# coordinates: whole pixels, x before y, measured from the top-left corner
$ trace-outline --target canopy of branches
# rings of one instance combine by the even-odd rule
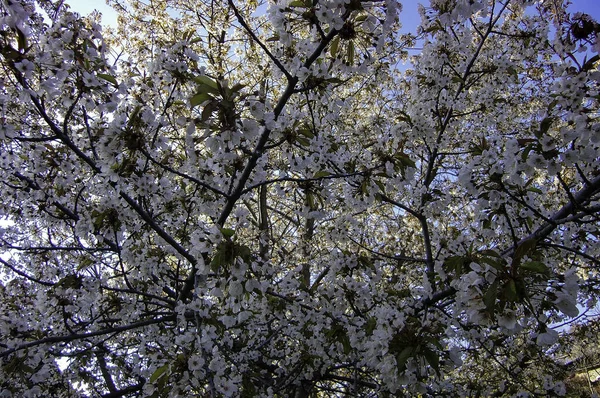
[[[78,16],[61,0],[5,0],[0,8],[0,397],[214,397],[559,396],[588,388],[573,381],[582,362],[562,355],[564,344],[584,332],[568,334],[565,325],[578,320],[583,331],[600,293],[600,115],[599,24],[586,14],[569,14],[559,0],[434,0],[420,8],[421,25],[413,34],[400,34],[401,5],[394,0],[113,0],[119,18],[117,27],[100,26],[98,15]]]

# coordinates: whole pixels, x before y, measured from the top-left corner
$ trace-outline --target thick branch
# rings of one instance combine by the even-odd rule
[[[261,260],[266,262],[268,258],[269,248],[270,247],[269,242],[270,238],[269,229],[269,225],[268,206],[267,202],[268,186],[261,186],[259,190],[259,225],[260,235],[259,240],[260,248],[259,253]]]
[[[101,395],[101,398],[119,398],[140,391],[143,387],[145,383],[146,382],[142,382],[135,385],[124,388],[124,389],[113,392],[106,394]]]
[[[129,324],[96,331],[87,333],[74,334],[63,336],[58,336],[48,337],[16,346],[17,347],[0,352],[0,358],[7,357],[15,352],[46,344],[61,343],[65,343],[77,340],[80,340],[92,337],[101,336],[109,334],[115,334],[149,325],[172,321],[176,320],[176,315],[170,315],[155,319],[150,319]]]
[[[381,200],[400,208],[417,218],[421,226],[425,251],[425,258],[427,277],[430,284],[434,292],[436,289],[435,282],[434,261],[429,228],[426,217],[422,214],[394,200],[383,194],[380,194]]]
[[[598,176],[592,180],[582,189],[572,195],[572,200],[551,216],[548,221],[531,234],[523,238],[514,246],[503,251],[502,255],[505,256],[511,255],[518,246],[527,241],[534,239],[538,241],[542,240],[551,234],[555,230],[562,220],[566,218],[584,203],[590,200],[592,196],[600,191],[600,176]]]
[[[104,351],[96,351],[95,353],[102,375],[105,381],[110,392],[114,393],[118,391],[115,385],[107,365],[104,355]]]
[[[230,195],[228,200],[216,223],[220,226],[224,226],[235,205],[244,192],[246,184],[258,161],[262,156],[266,145],[269,139],[271,131],[265,126],[256,146],[245,167],[235,188]],[[277,120],[289,100],[294,93],[296,85],[298,82],[298,77],[289,78],[287,86],[276,105],[274,109],[274,119]],[[337,35],[338,31],[333,29],[319,45],[303,64],[304,67],[309,68],[315,62],[332,39]]]
[[[531,234],[520,239],[516,246],[510,247],[502,252],[503,257],[512,255],[517,247],[527,241],[534,239],[541,240],[550,235],[559,224],[557,222],[564,219],[576,209],[577,207],[586,202],[595,194],[600,191],[600,175],[592,180],[583,188],[572,196],[574,200],[565,205],[550,217],[550,222],[545,223]],[[423,305],[430,306],[444,299],[453,296],[457,290],[451,287],[442,291],[438,291],[430,297],[423,300]]]

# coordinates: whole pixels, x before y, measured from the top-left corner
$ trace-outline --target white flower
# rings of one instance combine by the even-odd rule
[[[503,314],[498,316],[498,325],[506,328],[510,330],[514,329],[516,325],[517,321],[515,315],[513,311],[508,310]]]
[[[310,75],[310,71],[305,67],[303,66],[299,68],[296,74],[297,79],[298,77],[299,82],[304,82]]]
[[[248,279],[245,283],[245,290],[249,292],[251,292],[256,289],[260,289],[260,284],[257,280],[253,279]]]
[[[578,269],[575,266],[566,271],[564,275],[565,279],[565,283],[563,289],[570,293],[571,295],[575,295],[579,289],[579,278],[577,274]]]
[[[226,397],[231,397],[235,395],[237,391],[237,387],[235,383],[230,378],[220,377],[216,377],[215,380],[215,384],[217,385],[217,389]]]
[[[242,284],[239,280],[235,280],[231,282],[230,282],[228,290],[229,294],[232,296],[238,297],[244,293],[244,289]]]
[[[551,329],[547,329],[546,332],[542,333],[537,336],[536,343],[540,346],[545,346],[554,344],[558,339],[558,332],[555,332],[557,331]]]
[[[559,310],[564,314],[570,317],[575,317],[579,314],[579,310],[576,305],[574,297],[561,291],[556,293],[557,299],[553,302]]]
[[[236,318],[233,316],[227,315],[223,315],[225,316],[220,317],[220,321],[221,321],[225,328],[229,329],[235,325],[236,323]]]
[[[566,395],[566,388],[565,384],[561,381],[560,381],[556,383],[555,382],[554,388],[553,388],[556,394],[560,396],[562,396]]]
[[[24,59],[20,62],[15,64],[15,68],[26,78],[30,78],[35,67],[33,63],[27,59]]]
[[[553,388],[554,386],[554,384],[551,376],[545,376],[543,380],[543,381],[542,385],[545,390],[549,390]]]
[[[92,88],[100,85],[100,83],[96,76],[93,75],[87,72],[83,72],[83,84],[87,87],[88,87]]]
[[[200,370],[204,368],[205,362],[204,358],[198,355],[194,354],[193,353],[188,360],[188,367],[190,371]]]

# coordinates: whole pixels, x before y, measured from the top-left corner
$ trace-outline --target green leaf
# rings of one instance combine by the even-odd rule
[[[532,238],[524,241],[516,248],[513,257],[513,266],[518,265],[523,257],[531,253],[537,244],[537,239]]]
[[[21,61],[23,58],[23,54],[15,50],[11,47],[7,47],[0,49],[2,50],[1,54],[8,60],[15,61]]]
[[[482,256],[478,258],[478,262],[487,264],[500,271],[504,271],[505,270],[505,266],[503,262],[497,259],[484,256]]]
[[[411,118],[409,115],[404,112],[401,111],[399,115],[400,116],[397,116],[398,121],[403,122],[410,124],[412,123]]]
[[[483,301],[488,312],[488,313],[493,314],[494,309],[497,297],[498,289],[498,281],[495,281],[494,283],[490,285],[483,297]]]
[[[76,274],[69,274],[57,281],[56,285],[66,289],[70,288],[75,289],[80,289],[82,286],[83,278],[80,276]]]
[[[162,377],[158,379],[157,385],[158,391],[162,393],[164,392],[167,385],[168,377]],[[161,394],[161,396],[164,396],[164,394]]]
[[[367,321],[365,325],[365,332],[367,336],[368,336],[372,335],[377,325],[377,319],[374,317],[370,317]]]
[[[514,280],[515,279],[510,279],[506,285],[505,284],[503,292],[507,300],[507,301],[514,302],[518,301],[519,297],[517,291],[516,284]]]
[[[527,189],[527,191],[536,193],[541,194],[543,194],[543,191],[537,188],[531,187]]]
[[[349,337],[348,336],[346,333],[343,333],[339,338],[342,344],[344,352],[346,355],[350,353],[352,349],[352,348]]]
[[[372,270],[374,272],[376,271],[374,262],[373,261],[371,257],[363,255],[359,255],[357,260],[358,260],[359,265],[360,265],[364,268]]]
[[[220,95],[220,94],[219,90],[208,85],[204,84],[199,84],[196,88],[196,90],[198,94],[202,93],[206,93],[216,95],[216,96]]]
[[[540,132],[544,134],[548,132],[548,131],[555,119],[552,117],[545,117],[540,124]]]
[[[257,385],[255,380],[251,377],[251,374],[247,373],[245,373],[242,377],[242,381],[241,398],[253,398],[257,396],[256,385]]]
[[[302,135],[306,137],[311,139],[314,138],[315,135],[313,133],[310,128],[305,125],[304,126],[297,129],[297,132]]]
[[[432,337],[426,337],[425,340],[431,344],[436,347],[440,350],[444,350],[443,346],[439,340],[438,338]]]
[[[439,360],[439,355],[434,351],[427,348],[422,351],[424,357],[431,367],[435,370],[436,374],[440,375]]]
[[[303,137],[296,137],[295,140],[297,142],[301,145],[304,146],[308,146],[310,145],[310,141],[307,139]]]
[[[458,274],[462,274],[464,271],[464,267],[466,263],[467,259],[465,257],[461,256],[450,256],[452,257],[448,257],[445,261],[444,264],[448,269],[449,271],[453,271],[457,273]]]
[[[492,227],[492,219],[490,218],[488,218],[484,220],[483,219],[482,226],[485,229],[491,229]]]
[[[224,255],[221,251],[217,251],[214,255],[210,263],[210,270],[216,273],[220,269],[221,265],[225,262],[223,258],[225,256]]]
[[[316,178],[321,178],[329,176],[331,174],[327,171],[323,170],[316,172],[313,177],[313,178],[318,179]]]
[[[169,364],[165,364],[154,371],[149,380],[150,383],[154,383],[157,380],[165,375],[169,368]]]
[[[201,85],[205,85],[214,90],[218,91],[219,88],[217,82],[209,77],[205,75],[200,75],[202,76],[196,76],[193,80]]]
[[[14,373],[18,370],[20,365],[24,359],[24,356],[23,358],[16,356],[14,356],[11,360],[6,362],[2,367],[4,371],[8,374]]]
[[[234,245],[235,255],[235,256],[240,258],[246,263],[250,263],[252,260],[252,251],[248,246],[244,245]]]
[[[233,86],[232,86],[230,90],[234,93],[239,91],[245,87],[246,85],[238,83]]]
[[[406,368],[407,363],[410,358],[414,355],[414,352],[415,348],[411,346],[406,346],[396,357],[397,364],[399,372],[400,371],[404,371]]]
[[[296,7],[307,8],[306,4],[302,1],[298,0],[296,0],[291,2],[287,5],[290,7]]]
[[[530,261],[520,265],[520,268],[526,271],[532,272],[533,273],[542,274],[546,275],[550,273],[549,269],[544,263],[537,261]]]
[[[329,78],[324,80],[324,81],[328,83],[338,84],[346,82],[344,80],[337,78]]]
[[[19,28],[15,28],[17,32],[17,37],[18,47],[19,51],[23,51],[26,49],[27,45],[27,40],[25,35]]]
[[[398,160],[399,160],[402,166],[407,167],[415,168],[416,167],[416,163],[412,160],[409,157],[409,156],[403,153],[399,152],[394,157]]]
[[[349,65],[353,65],[355,56],[355,48],[354,43],[353,41],[349,41],[347,47],[347,52],[346,57],[348,66]]]
[[[497,251],[490,249],[484,249],[486,250],[479,251],[479,254],[486,256],[489,256],[498,258],[502,258],[502,256]]]
[[[340,39],[339,36],[336,36],[331,42],[330,51],[330,55],[335,58],[337,54],[339,46]]]
[[[214,98],[207,93],[200,93],[195,95],[190,99],[190,103],[192,108],[201,104],[208,100],[210,100]]]
[[[117,82],[116,78],[108,74],[98,73],[97,76],[98,77],[112,84],[116,87],[118,86],[118,82]]]
[[[529,155],[531,151],[533,151],[535,148],[534,144],[531,144],[526,146],[521,156],[521,157],[524,162],[527,161]]]
[[[314,197],[314,195],[309,191],[306,196],[306,201],[309,207],[309,209],[313,210],[316,209]]]
[[[229,238],[233,237],[235,233],[235,230],[227,228],[222,228],[220,231],[224,237]]]
[[[218,102],[213,100],[207,104],[204,108],[201,114],[201,122],[206,122],[211,116],[214,111],[218,109]]]
[[[368,195],[369,193],[369,186],[366,180],[362,182],[360,186],[360,192],[365,195]]]

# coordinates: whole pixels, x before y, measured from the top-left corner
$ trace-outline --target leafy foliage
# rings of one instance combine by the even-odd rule
[[[0,243],[0,388],[15,396],[173,397],[178,396],[436,396],[565,395],[574,371],[558,354],[567,337],[560,328],[597,304],[600,224],[599,24],[586,14],[569,15],[559,2],[436,0],[421,9],[421,27],[413,35],[398,34],[401,6],[393,0],[276,0],[155,0],[112,3],[120,14],[118,28],[100,27],[97,14],[81,18],[60,0],[9,0],[0,5],[0,168],[2,188]],[[422,44],[419,54],[408,59],[408,47]]]

